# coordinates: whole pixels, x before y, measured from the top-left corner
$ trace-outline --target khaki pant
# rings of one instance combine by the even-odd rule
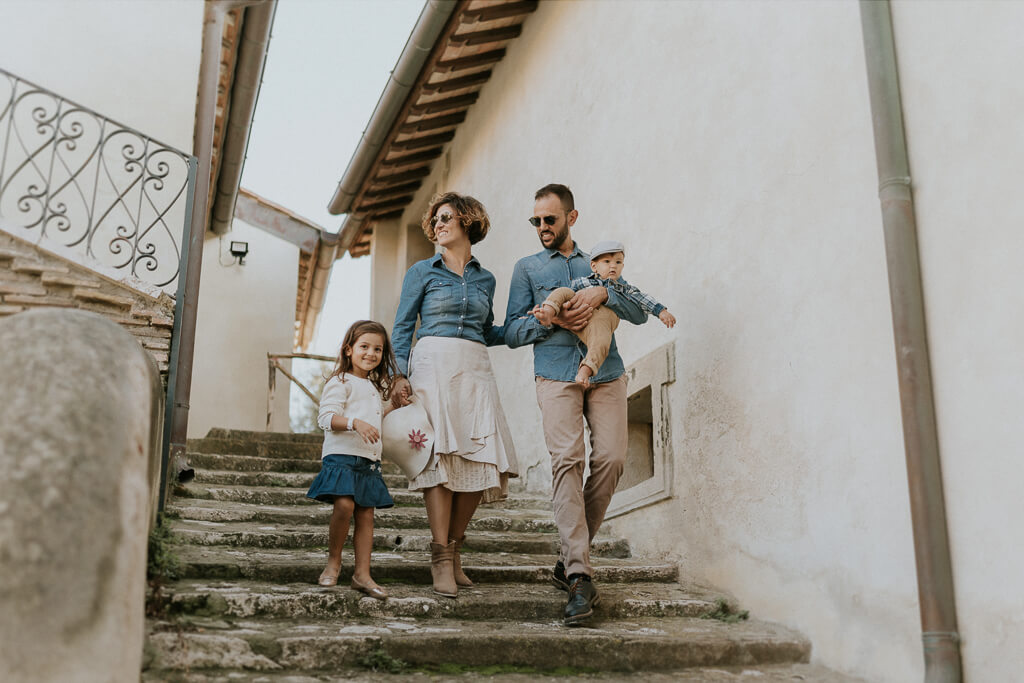
[[[545,439],[551,458],[553,481],[553,510],[560,537],[560,556],[565,565],[567,575],[579,573],[593,576],[590,561],[590,544],[600,527],[624,466],[628,439],[626,378],[623,376],[611,382],[595,384],[585,389],[580,384],[536,378],[537,399],[542,414]],[[590,473],[584,484],[585,454],[583,422],[585,418],[590,428],[591,442]]]
[[[582,330],[573,333],[587,346],[587,354],[581,364],[590,367],[595,377],[608,354],[613,334],[619,322],[618,316],[605,306],[599,306],[586,326]],[[562,286],[552,292],[543,304],[552,307],[557,315],[563,305],[575,294],[574,290]]]

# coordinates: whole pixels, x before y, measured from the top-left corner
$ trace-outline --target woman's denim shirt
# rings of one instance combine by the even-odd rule
[[[408,364],[417,317],[421,320],[415,339],[431,336],[461,338],[492,346],[504,344],[504,326],[493,326],[493,299],[496,283],[495,277],[473,257],[466,265],[462,276],[456,275],[444,263],[440,253],[433,257],[417,262],[410,267],[404,279],[398,308],[392,333],[392,342],[399,372],[404,375],[408,373]]]

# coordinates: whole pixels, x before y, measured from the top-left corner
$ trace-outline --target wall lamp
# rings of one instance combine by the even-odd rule
[[[244,241],[231,241],[229,250],[232,256],[236,258],[239,265],[245,265],[244,258],[248,254],[249,248],[248,243]]]

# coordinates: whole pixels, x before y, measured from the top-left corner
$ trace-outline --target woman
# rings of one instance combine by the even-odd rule
[[[395,402],[407,403],[411,392],[426,410],[435,433],[434,451],[424,470],[410,481],[409,490],[422,491],[432,536],[431,567],[434,593],[456,598],[459,586],[468,587],[474,585],[462,571],[459,553],[467,527],[479,503],[507,498],[508,478],[518,476],[518,466],[511,437],[501,405],[486,346],[504,344],[504,329],[493,325],[494,276],[472,256],[471,247],[485,237],[491,224],[482,203],[471,197],[451,192],[434,196],[421,224],[427,237],[444,249],[441,253],[412,265],[405,277],[391,340],[400,373],[409,375],[395,381]],[[410,354],[417,317],[420,322],[415,350]]]

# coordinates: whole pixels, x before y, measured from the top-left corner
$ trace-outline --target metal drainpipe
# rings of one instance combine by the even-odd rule
[[[926,683],[960,683],[962,675],[952,570],[943,491],[916,228],[889,0],[861,0],[860,6],[879,180],[879,193],[885,238],[914,541],[925,666]]]
[[[252,121],[262,80],[276,7],[277,0],[265,0],[260,4],[246,8],[240,42],[235,79],[231,89],[231,103],[225,130],[222,155],[223,160],[219,171],[209,230],[216,235],[226,234],[231,229],[251,128]]]
[[[165,452],[163,460],[158,509],[163,511],[168,486],[169,464],[185,457],[189,407],[202,257],[209,203],[213,145],[224,16],[230,9],[254,3],[241,0],[214,0],[205,3],[203,24],[202,49],[196,107],[196,123],[192,153],[198,158],[197,178],[188,236],[186,242],[187,258],[177,298],[175,328],[178,343],[171,351],[169,362],[170,405],[166,408],[164,434]]]

